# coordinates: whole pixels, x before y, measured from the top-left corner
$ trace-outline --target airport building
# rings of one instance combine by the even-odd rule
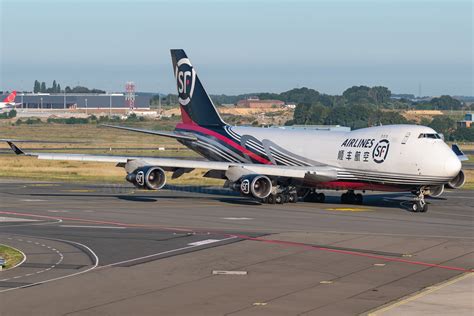
[[[87,109],[120,109],[124,110],[129,108],[129,103],[126,99],[126,94],[119,93],[115,94],[47,94],[43,93],[37,94],[22,94],[20,93],[16,96],[15,103],[21,104],[16,108],[31,109]],[[134,108],[145,110],[150,108],[151,94],[141,95],[136,93],[134,101]],[[0,97],[2,99],[6,97],[6,95]]]

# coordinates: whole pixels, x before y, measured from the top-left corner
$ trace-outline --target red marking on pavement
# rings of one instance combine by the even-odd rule
[[[334,249],[310,245],[303,243],[280,240],[265,239],[260,237],[253,237],[246,235],[223,233],[224,232],[209,231],[212,233],[228,237],[232,237],[234,236],[245,240],[256,241],[266,243],[283,245],[295,247],[305,248],[309,250],[317,250],[329,252],[362,257],[375,259],[392,262],[396,262],[422,266],[464,272],[474,272],[474,269],[468,269],[429,263],[425,262],[408,260],[399,258],[394,258],[378,255],[363,253],[354,251]],[[170,231],[199,232],[190,228],[186,228],[168,227],[159,225],[141,224],[131,224],[112,221],[93,220],[69,217],[61,217],[23,213],[0,211],[1,214],[32,217],[57,220],[67,220],[88,223],[113,225],[126,227],[145,228],[157,228]]]

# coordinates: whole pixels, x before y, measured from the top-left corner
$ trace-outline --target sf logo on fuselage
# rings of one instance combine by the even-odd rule
[[[190,62],[188,58],[181,58],[177,63],[175,71],[175,76],[177,81],[178,93],[178,100],[181,105],[185,106],[191,101],[193,94],[194,90],[196,73],[193,67]]]
[[[386,158],[388,153],[389,147],[389,141],[386,139],[384,139],[379,141],[376,145],[373,150],[372,155],[374,162],[379,163],[383,163]]]

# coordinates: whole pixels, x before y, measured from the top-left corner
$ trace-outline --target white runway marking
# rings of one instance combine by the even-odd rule
[[[221,219],[230,220],[253,220],[253,218],[243,217],[225,217]]]
[[[21,199],[21,201],[26,202],[43,202],[46,200],[34,199]]]
[[[221,241],[222,240],[210,239],[206,239],[208,240],[203,240],[195,242],[189,243],[187,244],[190,246],[199,246],[213,243]]]
[[[212,273],[214,275],[246,275],[248,274],[247,271],[229,271],[213,270]]]
[[[59,227],[72,228],[89,228],[106,229],[125,229],[128,227],[114,226],[92,226],[74,225],[59,225]]]
[[[195,248],[199,246],[187,246],[185,247],[179,248],[166,251],[149,255],[141,257],[123,261],[110,264],[102,266],[99,269],[110,267],[126,263],[128,263],[136,261],[155,257],[161,255],[167,254],[180,251]],[[219,241],[221,242],[238,238],[237,236],[234,236],[220,240]]]

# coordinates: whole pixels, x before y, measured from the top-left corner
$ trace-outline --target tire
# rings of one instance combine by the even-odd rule
[[[422,208],[421,212],[427,212],[428,210],[428,204],[425,203]]]
[[[283,199],[283,203],[288,203],[290,199],[290,195],[288,194],[284,194],[282,195]]]
[[[325,201],[325,194],[321,193],[319,193],[318,196],[318,202],[320,203],[324,203]]]
[[[347,204],[349,202],[348,199],[348,195],[347,193],[343,193],[341,196],[341,203],[343,204]]]
[[[267,203],[270,204],[275,204],[276,202],[276,196],[274,194],[270,194],[267,198]]]
[[[289,197],[289,202],[292,203],[297,203],[298,199],[298,197],[297,193],[291,193]]]
[[[412,205],[412,211],[415,212],[420,212],[422,209],[421,203],[417,201],[418,202],[414,202]]]
[[[360,194],[356,194],[355,197],[355,203],[358,204],[363,204],[363,198],[362,194],[358,193]]]
[[[275,200],[277,204],[282,204],[284,203],[284,199],[282,195],[281,194],[277,194]]]

